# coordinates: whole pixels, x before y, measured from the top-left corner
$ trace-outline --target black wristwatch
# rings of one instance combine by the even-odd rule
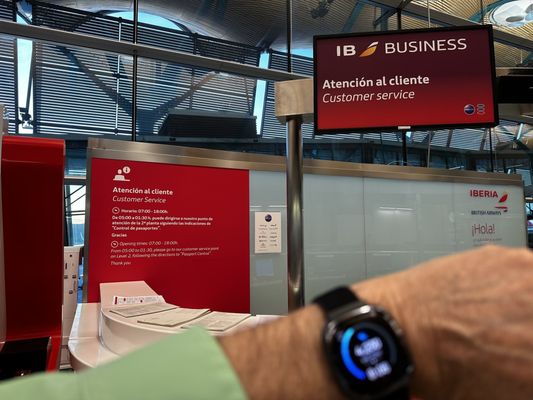
[[[403,339],[401,329],[393,318],[382,308],[362,302],[353,291],[345,287],[339,287],[315,299],[314,302],[320,306],[326,314],[327,322],[323,332],[323,340],[326,356],[333,374],[344,393],[350,398],[360,400],[398,400],[409,399],[408,383],[413,370],[411,359]]]

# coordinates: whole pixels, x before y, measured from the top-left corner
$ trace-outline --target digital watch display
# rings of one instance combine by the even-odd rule
[[[413,369],[410,357],[403,342],[399,326],[386,311],[379,307],[362,303],[348,288],[340,288],[315,300],[325,311],[328,319],[323,336],[326,356],[334,374],[342,390],[351,397],[358,399],[408,399],[408,379]]]

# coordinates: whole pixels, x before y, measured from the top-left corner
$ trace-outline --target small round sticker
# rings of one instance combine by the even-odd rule
[[[464,106],[464,113],[468,115],[470,115],[474,114],[475,110],[475,108],[472,104],[468,104]]]
[[[272,220],[272,216],[269,214],[268,213],[265,217],[265,221],[268,222],[270,222]]]

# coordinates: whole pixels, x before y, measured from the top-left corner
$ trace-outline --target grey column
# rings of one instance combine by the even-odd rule
[[[287,170],[286,180],[287,190],[287,215],[288,271],[288,308],[289,312],[304,306],[304,275],[303,244],[303,203],[302,199],[303,177],[303,144],[301,127],[302,125],[302,116],[292,116],[287,119],[287,140],[286,144],[287,156],[287,162],[286,166]]]

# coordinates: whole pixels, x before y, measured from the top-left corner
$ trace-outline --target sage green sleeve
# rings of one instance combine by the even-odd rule
[[[203,399],[245,399],[246,395],[217,341],[207,333],[199,329],[192,329],[182,334],[173,335],[157,343],[134,352],[102,366],[79,373],[64,373],[38,374],[27,377],[13,379],[0,384],[0,399],[12,399],[23,400],[30,399],[49,400],[76,399],[91,400],[105,400],[109,399],[140,400],[152,399],[156,400]]]

